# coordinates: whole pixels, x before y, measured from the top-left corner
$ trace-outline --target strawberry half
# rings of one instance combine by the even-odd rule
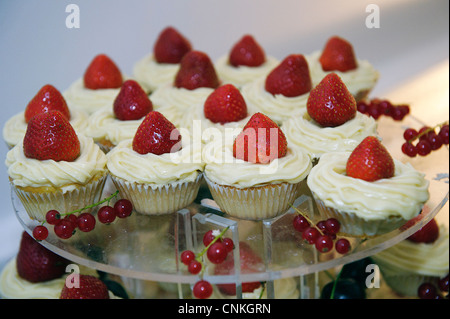
[[[439,227],[435,219],[433,218],[425,225],[416,232],[409,237],[407,239],[413,242],[418,243],[432,243],[436,241],[439,237]]]
[[[288,56],[276,67],[267,75],[265,83],[265,90],[273,95],[277,94],[281,94],[287,97],[294,97],[302,95],[310,91],[312,87],[312,83],[308,64],[304,56],[300,54],[292,54]]]
[[[155,60],[159,63],[164,63],[175,64],[179,63],[184,55],[193,49],[189,41],[174,28],[169,26],[160,33],[158,38],[155,43],[154,48],[154,54]]]
[[[247,105],[240,91],[232,84],[226,84],[216,89],[209,95],[204,104],[204,116],[214,123],[220,123],[222,124],[230,122],[235,122],[244,119],[247,115]]]
[[[242,132],[235,139],[233,147],[233,154],[235,158],[254,163],[268,163],[277,158],[280,158],[286,155],[287,151],[287,141],[285,135],[275,122],[265,115],[261,113],[255,113],[244,127]]]
[[[250,273],[259,272],[264,269],[264,265],[263,261],[251,248],[248,244],[244,242],[239,242],[240,264],[240,270],[242,274]],[[215,265],[214,272],[215,275],[229,275],[234,274],[234,256],[233,251],[227,255],[227,257],[223,263]],[[230,295],[236,295],[236,284],[217,284],[217,285],[221,292]],[[250,293],[261,286],[261,282],[243,282],[242,285],[242,293]]]
[[[346,168],[347,176],[372,182],[380,179],[393,177],[395,172],[395,165],[391,156],[387,150],[375,136],[368,136],[356,147],[350,155],[347,161]]]
[[[327,42],[323,50],[319,60],[324,71],[339,71],[344,72],[358,68],[357,67],[357,63],[353,48],[351,44],[346,40],[336,36],[332,36]]]
[[[68,161],[73,161],[80,155],[80,143],[75,131],[67,119],[58,111],[49,111],[49,112],[37,114],[32,118],[28,124],[23,143],[23,149],[26,157],[41,160]]]
[[[37,114],[47,112],[51,110],[59,110],[70,122],[70,112],[66,102],[64,98],[60,92],[53,85],[47,84],[43,86],[28,104],[25,110],[24,114],[25,122],[28,123],[33,116]]]
[[[76,284],[75,280],[73,280],[73,287],[68,288],[66,284],[63,287],[60,295],[60,299],[110,299],[108,289],[107,287],[100,279],[90,275],[86,275],[80,274],[78,278],[79,278],[78,287]]]
[[[233,66],[237,67],[243,65],[243,66],[256,67],[262,65],[266,60],[265,53],[262,48],[251,35],[244,35],[232,48],[230,52],[229,59],[229,63]]]
[[[66,267],[69,263],[69,261],[47,249],[33,238],[27,232],[23,232],[22,235],[19,250],[16,259],[16,268],[19,276],[27,281],[35,283],[48,281],[53,279],[60,278],[65,272]]]
[[[179,69],[175,77],[174,86],[178,88],[184,88],[190,90],[202,87],[217,88],[219,85],[219,81],[213,64],[208,55],[200,51],[190,51],[184,55],[180,63]]]
[[[343,124],[352,119],[356,116],[357,108],[356,101],[339,76],[335,73],[331,73],[326,75],[318,85],[311,90],[307,102],[307,111],[311,118],[324,127],[335,127]]]
[[[154,153],[152,154],[160,155],[166,153],[176,152],[181,149],[181,136],[178,130],[164,115],[157,111],[151,111],[146,116],[138,128],[132,142],[132,146],[133,150],[141,154]]]
[[[93,89],[94,90],[99,89],[118,88],[122,85],[123,81],[122,75],[120,70],[117,66],[114,61],[110,59],[107,55],[103,54],[99,54],[93,59],[84,74],[84,86],[89,89]]]
[[[153,105],[151,101],[148,96],[142,88],[136,81],[132,80],[126,80],[123,84],[117,96],[114,101],[113,106],[113,110],[115,115],[117,119],[124,121],[131,120],[137,120],[143,117],[153,110]]]

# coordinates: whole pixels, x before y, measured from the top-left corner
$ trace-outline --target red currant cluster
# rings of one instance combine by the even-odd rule
[[[381,115],[388,116],[397,121],[401,121],[404,117],[410,113],[409,105],[405,104],[394,105],[389,101],[385,99],[374,98],[368,101],[359,101],[357,104],[357,110],[362,113],[370,116],[377,120]]]
[[[188,267],[188,271],[192,274],[199,274],[203,269],[203,265],[202,258],[205,253],[209,261],[214,264],[219,264],[223,262],[231,251],[234,249],[234,244],[231,238],[223,237],[223,236],[228,229],[228,227],[221,232],[210,230],[204,234],[203,241],[205,247],[197,256],[192,250],[186,250],[182,252],[180,258],[181,262]],[[200,280],[193,286],[193,295],[199,299],[205,299],[210,297],[213,291],[212,286],[207,280]]]
[[[322,253],[329,252],[335,247],[336,251],[341,254],[345,254],[350,251],[351,246],[349,241],[345,238],[340,238],[336,240],[340,228],[340,224],[338,220],[334,218],[330,218],[326,220],[322,220],[315,224],[304,215],[297,209],[298,214],[292,219],[294,229],[302,234],[302,238],[308,243],[315,246],[318,251]]]
[[[421,299],[440,299],[444,298],[444,294],[446,294],[447,299],[448,298],[449,286],[449,276],[447,273],[447,277],[441,278],[438,282],[438,287],[430,283],[424,283],[419,286],[418,291],[418,297]]]
[[[421,156],[425,156],[429,154],[433,151],[437,150],[443,146],[449,144],[449,126],[448,121],[433,127],[424,126],[418,131],[412,128],[406,129],[403,134],[405,141],[402,145],[401,149],[404,154],[410,157],[414,157],[417,155]],[[412,143],[417,140],[419,141],[415,144]],[[439,128],[438,132],[435,131]]]
[[[109,205],[109,201],[119,194],[117,190],[115,193],[99,202],[68,213],[61,213],[56,210],[51,210],[46,213],[46,223],[54,226],[53,231],[60,239],[69,239],[75,232],[78,229],[83,232],[91,232],[95,227],[96,223],[96,219],[93,214],[86,212],[82,213],[81,212],[85,210],[90,209],[103,203],[108,202],[108,204],[100,208],[97,212],[97,218],[99,222],[106,224],[112,223],[117,218],[125,218],[131,215],[133,208],[131,202],[127,199],[120,199],[112,206]],[[45,240],[48,236],[48,228],[42,224],[37,226],[33,230],[33,237],[37,240]],[[76,213],[81,213],[78,217]]]

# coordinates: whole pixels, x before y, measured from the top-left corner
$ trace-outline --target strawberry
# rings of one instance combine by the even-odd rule
[[[184,55],[193,49],[189,41],[174,28],[172,27],[167,27],[160,33],[158,38],[155,43],[154,48],[154,54],[155,60],[159,63],[164,63],[175,64],[179,63]]]
[[[433,218],[425,225],[416,232],[409,237],[407,239],[413,242],[418,243],[432,243],[436,241],[438,239],[439,235],[439,227],[435,219]]]
[[[394,176],[395,168],[394,162],[391,156],[387,150],[375,136],[368,136],[353,150],[348,159],[346,165],[346,171],[348,176],[365,180],[366,181],[374,181],[385,178],[389,178]]]
[[[122,75],[120,70],[114,62],[107,55],[103,54],[99,54],[93,59],[84,74],[84,85],[86,88],[95,90],[98,89],[119,88],[123,82]]]
[[[250,119],[244,127],[241,133],[235,139],[233,147],[233,157],[254,163],[267,163],[277,158],[280,158],[286,155],[287,151],[287,141],[285,135],[275,122],[265,115],[261,113],[255,113]]]
[[[247,115],[247,105],[240,91],[232,84],[226,84],[216,89],[209,95],[204,104],[204,111],[205,117],[212,121],[214,123],[220,123],[222,124],[230,122],[235,122],[244,119]]]
[[[16,268],[19,276],[28,281],[34,283],[47,281],[61,277],[65,272],[66,267],[69,263],[69,261],[47,249],[26,232],[22,233],[19,251],[16,258]]]
[[[118,95],[116,97],[113,104],[113,110],[115,115],[117,119],[124,121],[131,120],[137,120],[143,117],[153,110],[153,106],[151,101],[145,92],[137,82],[133,80],[128,80],[123,83]]]
[[[152,154],[160,155],[166,153],[175,152],[181,149],[181,136],[178,130],[164,115],[157,111],[151,111],[146,116],[138,128],[132,142],[132,146],[133,150],[141,154],[154,153]]]
[[[69,287],[66,285],[63,286],[60,296],[60,299],[110,299],[109,296],[108,288],[100,279],[90,275],[79,274],[79,282],[73,281],[73,287]]]
[[[184,88],[190,90],[202,87],[217,88],[219,85],[219,81],[213,64],[208,55],[200,51],[190,51],[184,55],[180,63],[179,69],[175,77],[174,86],[178,88]]]
[[[339,76],[335,73],[331,73],[326,75],[316,87],[312,89],[307,101],[307,111],[310,117],[323,127],[335,127],[343,124],[352,119],[356,116],[357,108],[356,101]]]
[[[240,264],[240,270],[242,274],[257,272],[261,272],[264,268],[264,264],[262,259],[251,249],[250,245],[245,242],[239,242]],[[227,275],[234,274],[234,256],[233,252],[228,254],[226,259],[220,264],[215,265],[214,272],[215,275]],[[236,284],[217,284],[220,291],[228,295],[236,295]],[[250,293],[261,286],[261,282],[243,282],[242,285],[242,293]]]
[[[308,64],[304,56],[300,54],[292,54],[288,56],[276,67],[267,75],[265,83],[265,90],[273,95],[277,94],[281,94],[287,97],[294,97],[302,95],[310,91],[312,87],[312,83]]]
[[[262,65],[266,60],[264,51],[262,48],[251,35],[244,35],[232,48],[230,52],[229,59],[229,63],[233,66],[237,67],[242,65],[252,67],[256,67]]]
[[[67,119],[58,111],[50,111],[46,113],[41,113],[34,116],[27,125],[27,129],[23,141],[23,149],[26,157],[41,160],[68,161],[73,161],[80,155],[80,143],[75,131]]]
[[[60,92],[53,86],[49,84],[43,86],[28,104],[24,112],[25,122],[28,123],[33,116],[39,113],[47,112],[50,110],[59,110],[70,122],[70,112],[66,102],[64,98]]]
[[[324,71],[339,71],[344,72],[358,68],[357,67],[357,63],[355,55],[352,46],[349,42],[342,38],[336,36],[332,36],[327,42],[323,50],[319,60]]]

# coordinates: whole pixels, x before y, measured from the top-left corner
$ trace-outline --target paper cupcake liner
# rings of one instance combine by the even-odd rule
[[[45,221],[45,216],[48,211],[54,209],[62,213],[65,213],[85,207],[99,201],[107,178],[107,174],[103,175],[104,176],[95,177],[85,185],[81,185],[70,191],[63,192],[62,190],[58,190],[45,192],[40,189],[22,188],[15,185],[14,189],[17,195],[29,216],[32,219],[40,221]]]
[[[431,283],[437,286],[438,284],[439,278],[431,276],[427,276],[418,274],[406,274],[402,275],[397,275],[387,276],[383,275],[384,280],[389,287],[397,293],[404,296],[417,297],[418,293],[418,289],[421,284],[426,283]]]
[[[299,189],[304,181],[295,184],[287,183],[271,184],[263,186],[246,188],[239,188],[227,185],[220,185],[210,180],[205,176],[208,186],[215,201],[222,211],[228,215],[242,219],[255,220],[261,220],[275,217],[287,211],[299,195]]]
[[[390,232],[398,228],[404,224],[406,220],[399,216],[399,217],[392,216],[384,219],[376,220],[366,220],[353,213],[343,212],[327,206],[313,194],[314,199],[321,219],[336,218],[340,223],[340,233],[343,235],[355,237],[372,237]]]
[[[191,204],[195,199],[199,190],[202,174],[199,174],[195,181],[187,182],[180,182],[161,185],[145,184],[141,184],[133,182],[129,182],[116,176],[110,175],[117,189],[119,190],[121,197],[126,198],[132,202],[134,210],[141,214],[152,215],[169,214],[177,211]]]

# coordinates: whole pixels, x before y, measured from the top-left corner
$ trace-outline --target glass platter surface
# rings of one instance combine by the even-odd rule
[[[410,225],[376,237],[365,239],[349,238],[352,244],[352,250],[344,255],[340,255],[333,250],[327,253],[319,253],[310,245],[303,243],[297,232],[292,228],[292,218],[296,213],[292,208],[282,215],[271,220],[257,221],[240,220],[228,217],[215,208],[215,203],[210,199],[198,200],[188,207],[170,215],[147,216],[136,213],[125,219],[117,219],[113,224],[105,225],[97,222],[95,230],[87,234],[78,230],[69,240],[63,240],[56,237],[51,228],[49,237],[41,243],[49,249],[75,263],[112,274],[134,279],[173,283],[183,283],[192,284],[199,280],[199,276],[189,274],[184,265],[179,262],[179,254],[186,249],[197,250],[204,248],[199,244],[207,229],[218,229],[230,227],[224,235],[232,238],[238,246],[240,241],[247,242],[265,261],[265,268],[258,272],[240,274],[240,266],[236,266],[235,275],[213,275],[211,265],[207,265],[203,278],[214,284],[235,282],[238,286],[243,282],[262,281],[270,282],[282,278],[309,275],[367,257],[394,245],[410,236],[434,217],[448,201],[449,179],[449,154],[446,146],[425,157],[409,158],[401,152],[403,130],[409,126],[418,129],[424,125],[412,116],[407,116],[403,121],[397,122],[387,117],[378,119],[378,131],[388,149],[393,157],[404,162],[409,162],[419,171],[425,173],[429,183],[430,199],[426,204],[421,218]],[[11,195],[16,215],[25,230],[31,234],[32,230],[38,223],[29,218],[13,189]],[[310,197],[302,196],[293,204],[301,209],[315,210],[314,204]],[[106,196],[115,190],[107,186],[104,192]],[[207,194],[206,188],[202,188],[198,199],[202,199],[203,191]],[[235,254],[235,262],[239,261],[238,254]]]

